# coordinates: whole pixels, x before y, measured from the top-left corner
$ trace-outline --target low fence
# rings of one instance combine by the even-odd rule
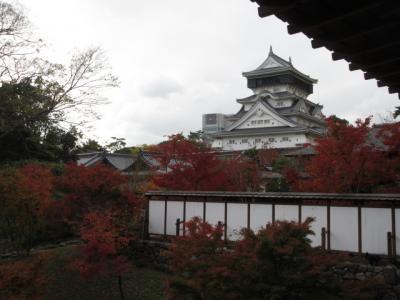
[[[390,255],[397,255],[397,250],[400,246],[400,239],[396,234],[400,229],[400,194],[336,194],[314,193],[249,193],[227,192],[173,192],[154,191],[146,193],[148,199],[147,222],[147,231],[149,235],[167,237],[172,235],[185,234],[184,222],[198,216],[212,224],[224,223],[224,239],[237,240],[239,230],[244,227],[256,230],[270,222],[273,223],[277,220],[284,220],[300,222],[309,217],[316,218],[311,227],[316,235],[310,236],[313,246],[320,246],[324,249]]]

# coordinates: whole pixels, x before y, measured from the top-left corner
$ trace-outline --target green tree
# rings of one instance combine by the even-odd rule
[[[0,0],[0,97],[1,101],[0,114],[0,162],[24,159],[34,159],[56,161],[65,161],[72,158],[80,135],[77,129],[82,126],[93,117],[98,117],[94,109],[97,105],[107,103],[107,99],[101,95],[104,88],[118,86],[118,80],[111,72],[103,51],[99,48],[95,47],[75,53],[67,64],[52,63],[47,60],[40,51],[43,47],[41,40],[34,38],[31,30],[32,26],[20,8]],[[73,113],[75,119],[70,119]]]
[[[0,149],[0,161],[32,160],[33,159],[51,161],[67,161],[73,159],[77,141],[81,135],[75,127],[65,129],[58,125],[56,121],[50,119],[49,115],[44,112],[51,101],[51,97],[40,84],[32,84],[31,80],[27,79],[17,83],[4,83],[0,88],[0,99],[2,99],[2,104],[0,108],[0,143],[2,146]]]

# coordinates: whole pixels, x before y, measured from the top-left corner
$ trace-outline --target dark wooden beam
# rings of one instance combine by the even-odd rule
[[[384,79],[377,78],[377,83],[379,87],[386,86],[395,86],[400,85],[400,79],[397,75],[397,77],[388,78]]]
[[[352,2],[347,2],[345,6],[336,8],[337,9],[323,13],[318,14],[316,18],[304,18],[301,21],[293,20],[293,23],[289,24],[287,28],[289,34],[295,34],[301,32],[309,32],[319,28],[326,25],[333,23],[352,16],[363,11],[382,5],[379,1],[371,1],[373,2],[363,1],[362,3],[354,1],[350,1]],[[326,8],[320,10],[321,12],[326,11]]]
[[[349,64],[349,69],[352,71],[356,70],[361,69],[366,72],[368,72],[368,68],[373,67],[382,66],[386,66],[391,64],[400,62],[400,57],[395,57],[397,58],[385,59],[384,59],[380,61],[372,61],[368,63],[353,63],[353,62]]]
[[[392,86],[390,87],[389,88],[389,93],[391,94],[396,93],[400,93],[400,86]]]
[[[343,32],[342,39],[338,33],[336,36],[316,36],[309,34],[305,33],[308,37],[312,39],[311,44],[314,49],[324,47],[332,51],[344,52],[350,49],[354,49],[358,50],[365,49],[369,49],[371,46],[371,44],[376,45],[385,45],[400,41],[400,36],[397,28],[394,26],[385,31],[383,27],[376,31],[373,29],[370,31],[363,32],[359,34],[351,35],[347,35]],[[354,39],[356,41],[351,41]]]
[[[379,77],[379,79],[382,79],[387,78],[393,76],[399,76],[400,74],[400,69],[399,67],[395,70],[391,72],[368,72],[364,74],[364,78],[367,80],[373,79]]]
[[[398,36],[399,33],[397,29],[400,25],[400,21],[396,20],[391,22],[378,24],[371,21],[367,26],[353,27],[347,31],[329,35],[325,33],[318,34],[314,34],[313,38],[318,40],[319,45],[331,44],[333,49],[334,48],[333,44],[344,42],[362,37],[367,37],[372,38],[376,36],[381,36],[385,37],[392,36]]]
[[[400,50],[398,47],[400,46],[400,40],[398,40],[385,44],[380,44],[376,46],[371,45],[370,47],[356,48],[349,48],[344,51],[336,51],[332,53],[332,58],[334,61],[343,59],[350,60],[351,60],[359,56],[372,54],[384,52],[385,50],[393,48],[398,49]]]

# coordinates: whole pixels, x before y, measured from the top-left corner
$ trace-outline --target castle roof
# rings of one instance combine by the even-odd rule
[[[277,126],[275,127],[249,128],[243,129],[236,129],[229,131],[222,131],[211,134],[214,138],[220,137],[237,136],[235,137],[255,135],[254,136],[261,135],[259,136],[266,135],[278,135],[282,134],[303,133],[307,133],[312,134],[317,136],[321,136],[324,134],[318,130],[305,127],[297,127]]]
[[[309,83],[317,83],[317,80],[312,78],[296,69],[293,65],[289,57],[289,61],[287,61],[277,55],[272,51],[272,47],[270,47],[269,55],[268,56],[261,65],[260,65],[254,70],[247,72],[243,72],[242,75],[247,78],[268,77],[275,76],[273,75],[287,74],[289,73],[302,80]]]

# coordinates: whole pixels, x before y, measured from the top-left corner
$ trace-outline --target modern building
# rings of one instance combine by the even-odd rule
[[[251,96],[236,100],[241,106],[238,112],[230,115],[217,113],[203,115],[202,126],[204,134],[210,141],[212,148],[228,151],[246,150],[252,148],[292,148],[301,147],[305,144],[312,144],[315,138],[325,135],[325,125],[321,105],[311,102],[307,98],[313,91],[313,86],[317,81],[299,71],[292,65],[291,58],[287,61],[274,54],[271,47],[267,58],[259,67],[252,71],[242,73],[247,80],[247,86],[254,92]]]

